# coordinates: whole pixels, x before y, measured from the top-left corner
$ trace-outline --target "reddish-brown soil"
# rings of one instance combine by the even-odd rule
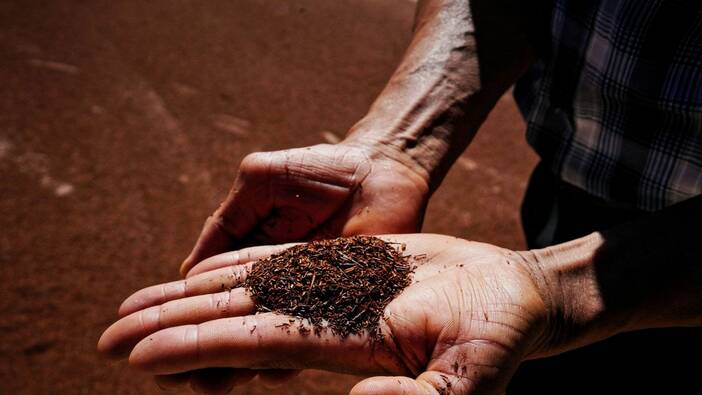
[[[0,312],[0,394],[140,394],[160,392],[148,377],[129,371],[125,363],[107,363],[94,352],[99,333],[112,322],[121,299],[140,287],[174,278],[203,221],[228,190],[239,161],[248,152],[314,144],[340,136],[362,115],[391,73],[409,39],[414,3],[406,0],[384,1],[167,1],[130,2],[105,0],[48,2],[13,0],[0,2]],[[430,204],[425,230],[492,242],[517,249],[523,245],[517,211],[534,157],[523,141],[523,124],[509,97],[503,98],[469,151],[460,159]],[[319,372],[306,372],[280,393],[290,394],[344,394],[358,378]],[[256,381],[236,393],[271,394]]]

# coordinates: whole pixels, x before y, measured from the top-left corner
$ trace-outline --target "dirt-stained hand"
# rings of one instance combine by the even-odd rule
[[[375,376],[358,383],[351,392],[357,395],[384,394],[501,394],[521,361],[541,352],[548,313],[544,298],[523,255],[490,245],[439,235],[415,234],[383,236],[386,240],[406,244],[408,254],[427,257],[419,261],[413,277],[413,283],[387,306],[384,320],[379,323],[385,340],[376,344],[363,334],[342,339],[327,331],[318,336],[280,329],[292,317],[271,313],[252,315],[254,304],[242,285],[254,260],[281,250],[287,246],[254,247],[246,250],[218,255],[203,262],[188,279],[146,288],[129,297],[121,307],[122,318],[105,331],[99,343],[99,349],[110,356],[128,356],[131,366],[159,375],[170,375],[211,367],[241,368],[259,372],[269,369],[299,369],[312,368]],[[240,384],[252,378],[255,372],[235,383]]]

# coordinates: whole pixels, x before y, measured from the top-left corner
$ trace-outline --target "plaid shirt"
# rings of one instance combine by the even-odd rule
[[[544,55],[515,87],[515,96],[528,124],[527,139],[541,157],[561,179],[617,206],[653,211],[702,193],[702,0],[555,0],[550,29],[550,43]]]

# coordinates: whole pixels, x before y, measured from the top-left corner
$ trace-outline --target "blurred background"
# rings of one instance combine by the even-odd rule
[[[0,391],[5,394],[137,394],[162,393],[148,377],[129,370],[125,363],[103,361],[94,350],[99,335],[115,318],[118,304],[135,289],[176,278],[178,266],[193,244],[204,220],[225,196],[242,157],[249,152],[337,142],[365,112],[397,64],[409,40],[415,3],[409,0],[169,1],[42,1],[12,0],[0,3]],[[518,210],[529,172],[537,160],[523,141],[523,123],[510,96],[504,96],[469,150],[460,158],[429,205],[424,231],[448,234],[523,249]],[[264,388],[256,381],[234,392],[240,394],[345,394],[359,378],[309,371],[278,391]]]

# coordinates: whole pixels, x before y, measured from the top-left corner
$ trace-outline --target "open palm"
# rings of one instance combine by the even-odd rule
[[[99,350],[117,357],[131,351],[130,363],[138,368],[162,375],[213,367],[243,368],[260,370],[313,368],[376,376],[357,384],[352,394],[369,394],[502,393],[519,362],[536,352],[545,322],[545,306],[520,256],[510,251],[489,245],[438,235],[415,234],[383,237],[389,240],[406,244],[408,253],[418,258],[413,283],[387,306],[384,319],[380,323],[384,340],[375,342],[365,335],[340,338],[327,331],[317,336],[284,329],[291,317],[273,313],[252,315],[253,302],[241,285],[249,268],[256,259],[281,250],[284,246],[260,247],[219,255],[200,264],[186,280],[150,287],[136,293],[126,300],[121,308],[122,319],[109,328],[100,340]],[[294,325],[309,325],[297,318]]]

